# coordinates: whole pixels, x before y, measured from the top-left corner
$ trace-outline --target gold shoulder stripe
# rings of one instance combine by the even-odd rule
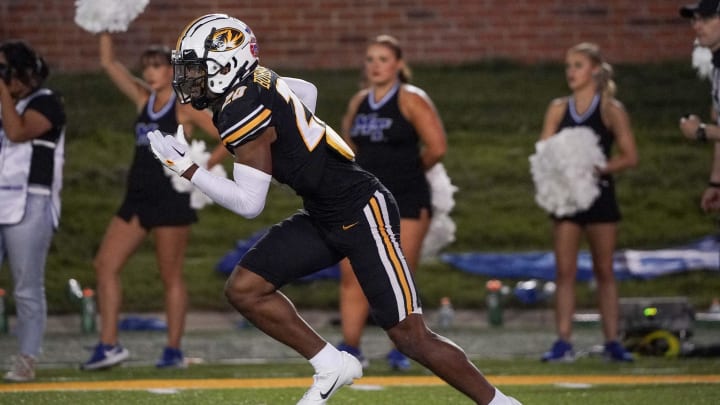
[[[223,139],[223,144],[227,145],[232,143],[241,138],[254,129],[261,123],[267,119],[271,115],[271,110],[266,108],[261,112],[253,119],[249,122],[242,126],[232,133]]]
[[[339,153],[348,160],[352,161],[355,159],[355,155],[351,148],[345,142],[331,127],[327,126],[325,128],[326,133],[325,134],[326,140],[328,144],[331,148]]]

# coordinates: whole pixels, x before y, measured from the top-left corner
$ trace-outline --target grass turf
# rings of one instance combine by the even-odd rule
[[[622,404],[715,404],[720,398],[720,387],[717,383],[719,366],[718,359],[687,359],[641,358],[635,365],[607,363],[590,358],[571,364],[542,364],[535,360],[522,359],[482,361],[478,363],[490,381],[498,381],[497,385],[505,392],[531,405],[583,403],[589,405]],[[81,388],[33,392],[9,392],[13,385],[0,386],[0,403],[46,404],[50,403],[103,404],[170,404],[191,403],[200,405],[231,402],[237,404],[282,404],[293,403],[301,396],[310,380],[311,368],[305,364],[283,364],[241,365],[194,365],[185,370],[158,370],[146,367],[120,367],[105,372],[85,373],[71,369],[42,370],[38,384],[56,381],[80,384],[84,381],[106,382],[111,381],[119,382],[117,388],[95,391]],[[397,382],[385,385],[381,377],[398,378],[398,374],[373,366],[365,373],[369,384],[360,379],[354,388],[343,388],[329,402],[337,404],[400,404],[407,403],[430,404],[470,404],[469,400],[447,385],[434,383],[428,385],[406,386]],[[172,380],[208,381],[211,387],[206,389],[177,389],[173,388],[128,390],[136,382],[154,380],[155,386],[182,386],[181,381],[173,385]],[[663,379],[675,375],[695,375],[699,380],[708,374],[714,377],[714,383],[669,383]],[[592,382],[595,377],[628,378],[621,384],[596,384]],[[428,373],[415,364],[408,373],[402,373],[401,378],[416,376],[426,377]],[[268,381],[255,380],[257,388],[233,379],[268,378]],[[546,380],[550,377],[556,384],[532,383],[533,375]],[[244,388],[222,388],[221,381],[232,382]],[[293,381],[285,387],[273,381]],[[299,377],[297,381],[284,379]],[[20,390],[24,385],[15,385]]]
[[[538,136],[545,108],[552,98],[567,94],[562,65],[525,66],[499,61],[458,67],[418,66],[415,70],[415,83],[427,91],[440,111],[448,134],[449,150],[444,164],[458,189],[453,217],[458,226],[456,240],[447,250],[454,252],[551,250],[550,224],[545,213],[535,205],[528,160]],[[648,65],[621,65],[615,67],[620,99],[628,108],[639,147],[640,166],[617,177],[618,193],[624,218],[620,228],[618,248],[652,249],[677,245],[717,231],[715,215],[701,213],[697,204],[709,174],[711,145],[695,144],[682,138],[677,127],[679,116],[692,111],[705,116],[710,103],[708,82],[697,79],[688,62]],[[105,228],[120,203],[133,147],[131,128],[135,115],[134,107],[101,74],[55,75],[48,84],[64,93],[69,119],[62,223],[52,245],[47,268],[48,309],[52,313],[65,313],[78,310],[64,292],[68,278],[77,278],[83,286],[95,286],[95,277],[91,262]],[[192,309],[228,309],[221,291],[224,280],[213,271],[220,257],[233,248],[236,242],[280,220],[301,206],[297,197],[285,187],[272,187],[265,213],[250,222],[214,205],[199,212],[200,222],[193,227],[185,271]],[[436,307],[442,296],[452,296],[454,305],[461,308],[482,308],[486,278],[461,272],[442,262],[432,261],[423,264],[418,273],[419,290],[426,308]],[[125,310],[137,312],[162,309],[163,303],[162,284],[156,269],[153,246],[150,238],[129,261],[122,275]],[[698,308],[706,307],[720,289],[718,271],[681,274],[652,280],[631,280],[620,284],[621,296],[646,296],[687,295]],[[358,71],[283,71],[279,74],[307,78],[319,87],[318,114],[337,129],[348,99],[357,87]],[[337,308],[337,285],[333,282],[288,285],[284,290],[300,308]],[[595,296],[586,286],[579,286],[578,307],[595,307]],[[11,292],[10,271],[0,271],[0,286]],[[12,300],[8,300],[8,311],[14,311]]]

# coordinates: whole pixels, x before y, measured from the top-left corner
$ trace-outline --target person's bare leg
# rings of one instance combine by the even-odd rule
[[[301,318],[294,306],[285,295],[275,289],[273,285],[258,275],[244,268],[237,266],[227,281],[225,288],[225,294],[232,306],[237,310],[257,328],[276,340],[292,348],[305,358],[310,359],[328,343]]]
[[[164,285],[165,303],[165,310],[167,325],[167,346],[180,349],[181,341],[185,328],[188,299],[186,286],[183,274],[185,255],[190,233],[190,225],[187,226],[159,227],[154,230],[155,247],[157,260],[160,273]]]
[[[399,350],[412,359],[421,364],[452,386],[479,404],[488,404],[495,395],[495,388],[488,382],[480,371],[469,359],[461,348],[448,339],[435,333],[428,329],[421,315],[417,314],[412,314],[397,325],[386,331]]]
[[[599,311],[601,315],[603,333],[606,341],[616,340],[618,336],[619,308],[619,302],[617,284],[614,276],[613,267],[613,256],[615,248],[616,238],[616,224],[612,223],[602,223],[588,226],[587,233],[593,260],[593,269],[597,284],[597,294]]]
[[[419,218],[401,218],[400,223],[400,238],[402,250],[409,268],[414,275],[419,265],[422,249],[423,242],[429,228],[431,220],[428,209],[422,209]]]
[[[100,342],[115,345],[118,338],[118,321],[122,298],[122,286],[120,280],[120,272],[127,261],[143,240],[147,233],[140,225],[138,220],[135,216],[129,223],[118,217],[113,217],[109,224],[98,251],[93,261],[93,265],[95,269],[97,282],[97,300],[101,323]]]
[[[340,283],[340,294],[339,292],[340,306],[341,326],[343,338],[343,342],[348,345],[356,348],[360,348],[362,334],[369,314],[369,304],[355,275],[348,259],[343,259],[340,263],[341,276]]]
[[[575,291],[577,268],[577,258],[582,230],[580,226],[569,221],[560,221],[554,223],[554,250],[556,262],[556,283],[555,304],[556,326],[558,337],[566,342],[570,342],[572,337],[572,319],[575,309]]]

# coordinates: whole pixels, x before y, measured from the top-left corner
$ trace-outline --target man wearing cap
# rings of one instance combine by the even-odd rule
[[[693,28],[696,34],[698,45],[709,48],[713,54],[712,60],[713,70],[711,75],[712,83],[712,99],[713,103],[712,114],[713,124],[706,124],[701,121],[698,115],[691,114],[680,119],[680,129],[685,137],[702,142],[709,140],[720,141],[720,128],[718,118],[720,114],[720,0],[700,0],[697,4],[684,6],[680,8],[679,12],[682,17],[691,19]],[[720,142],[714,142],[714,155],[711,173],[707,188],[701,197],[701,206],[704,211],[720,211]]]

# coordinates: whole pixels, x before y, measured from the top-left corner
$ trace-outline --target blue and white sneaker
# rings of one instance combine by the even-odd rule
[[[411,364],[408,358],[402,353],[398,349],[393,349],[387,354],[386,358],[391,369],[400,371],[404,371],[410,369]]]
[[[554,343],[550,350],[550,351],[544,353],[540,360],[543,362],[573,362],[575,359],[575,355],[572,344],[563,340],[559,339],[554,342]]]
[[[606,343],[605,342],[604,350],[603,354],[604,358],[610,361],[621,362],[633,362],[634,358],[632,354],[625,350],[625,348],[617,341],[611,341]]]
[[[345,344],[344,341],[335,347],[340,351],[344,351],[354,356],[359,360],[361,364],[363,369],[367,369],[369,366],[369,361],[363,354],[361,350],[357,347]]]
[[[80,366],[81,370],[94,370],[110,368],[119,364],[126,360],[129,356],[129,351],[120,345],[107,345],[99,342],[95,347],[91,358]]]
[[[165,347],[161,357],[156,364],[156,368],[186,368],[187,366],[182,352],[180,349],[169,347]]]

